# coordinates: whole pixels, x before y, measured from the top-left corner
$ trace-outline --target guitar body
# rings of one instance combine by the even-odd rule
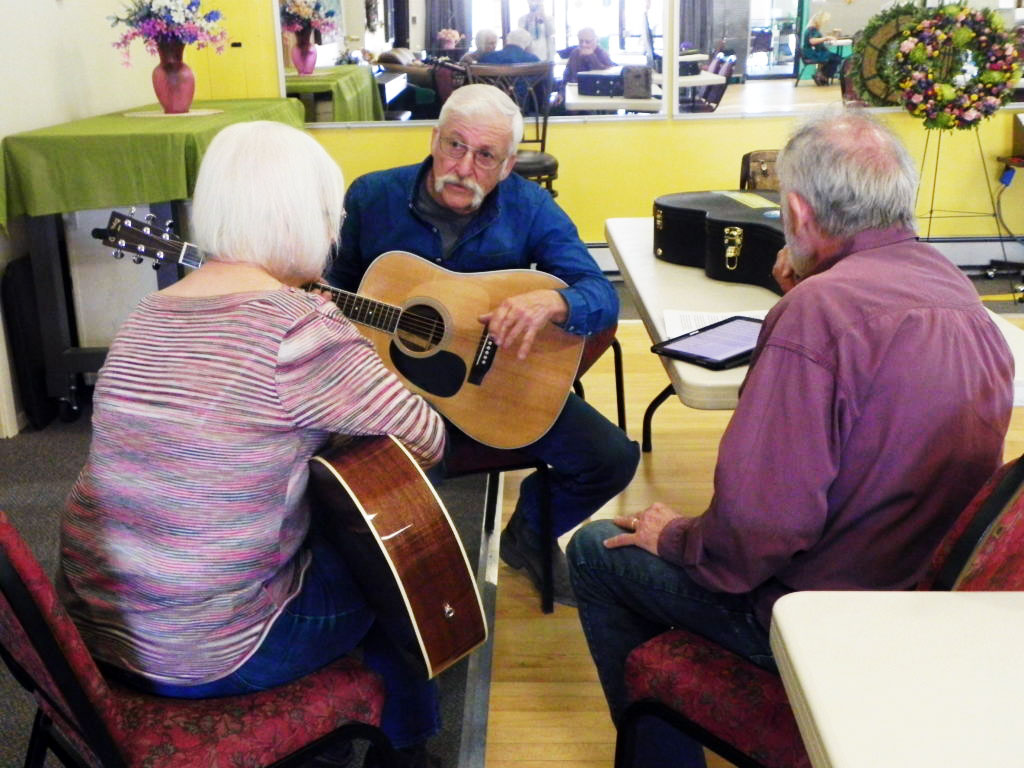
[[[486,641],[487,629],[479,593],[462,544],[443,505],[416,462],[393,437],[353,438],[338,442],[310,461],[310,490],[316,503],[336,521],[334,542],[342,550],[366,598],[407,656],[421,662],[427,677],[434,677]]]
[[[585,339],[549,324],[538,334],[526,361],[517,360],[516,349],[480,348],[487,335],[478,318],[498,306],[505,298],[536,289],[564,289],[565,283],[550,274],[526,269],[471,273],[451,272],[413,254],[396,251],[383,254],[373,261],[363,277],[358,293],[401,308],[404,316],[399,331],[394,334],[364,326],[359,329],[371,340],[384,362],[413,390],[430,402],[454,424],[478,441],[500,449],[515,449],[536,441],[550,429],[565,403],[578,369]],[[422,322],[406,322],[419,317]]]

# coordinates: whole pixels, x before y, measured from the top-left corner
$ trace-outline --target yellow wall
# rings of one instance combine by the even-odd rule
[[[280,96],[278,78],[278,56],[274,18],[270,12],[271,4],[263,0],[219,0],[212,6],[223,12],[225,28],[229,31],[229,42],[221,54],[208,47],[201,50],[190,45],[186,50],[185,59],[196,76],[195,99],[263,98]],[[268,12],[255,13],[254,5]]]
[[[569,213],[586,242],[604,242],[603,226],[605,218],[649,215],[654,197],[674,192],[737,188],[741,155],[753,149],[780,148],[797,118],[776,118],[648,120],[634,118],[621,121],[580,123],[552,123],[549,127],[549,151],[559,159],[558,203]],[[989,212],[987,217],[932,218],[932,236],[991,236],[997,234],[985,178],[990,180],[993,192],[998,190],[997,180],[1003,166],[995,157],[1010,155],[1013,112],[1005,108],[983,124],[977,137],[972,130],[943,134],[934,208],[938,210]],[[311,133],[336,158],[348,182],[369,171],[422,160],[428,151],[430,126],[405,126],[318,128],[310,126]],[[899,111],[882,111],[879,116],[904,140],[916,162],[926,161],[917,214],[922,217],[929,211],[938,134],[930,137],[918,121]],[[1004,193],[1002,204],[1005,220],[1014,233],[1024,234],[1024,176]],[[928,157],[924,159],[925,141],[930,140]],[[922,219],[920,229],[924,233],[928,222]],[[984,159],[978,152],[979,137]]]

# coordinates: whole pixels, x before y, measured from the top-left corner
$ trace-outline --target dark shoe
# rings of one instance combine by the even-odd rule
[[[500,558],[513,569],[525,568],[528,576],[538,591],[542,591],[543,577],[543,559],[545,546],[551,551],[554,601],[561,604],[575,607],[577,603],[571,588],[566,557],[556,541],[542,543],[540,534],[534,531],[527,525],[523,516],[517,512],[513,514],[501,535],[500,544]]]
[[[828,84],[829,79],[825,73],[819,70],[814,73],[813,79],[816,84],[820,86],[824,86]]]

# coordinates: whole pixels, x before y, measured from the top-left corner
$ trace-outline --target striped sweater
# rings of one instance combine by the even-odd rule
[[[439,460],[443,449],[443,421],[422,398],[409,392],[383,365],[370,344],[332,304],[317,296],[289,288],[275,291],[197,298],[151,294],[128,318],[114,340],[95,386],[92,441],[88,460],[72,490],[62,517],[59,590],[95,657],[160,681],[182,685],[199,684],[227,676],[250,656],[288,600],[299,590],[309,554],[301,548],[308,529],[307,461],[333,433],[396,436],[425,465]]]

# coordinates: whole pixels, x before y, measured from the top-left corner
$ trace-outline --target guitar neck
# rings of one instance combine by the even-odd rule
[[[169,229],[161,228],[150,221],[140,221],[113,211],[107,227],[103,230],[94,230],[93,235],[114,248],[117,258],[128,253],[138,264],[145,258],[153,260],[156,265],[174,260],[178,264],[193,269],[199,268],[210,256],[196,245],[177,238]],[[327,292],[345,316],[354,322],[393,334],[400,328],[403,312],[401,308],[350,292],[338,289],[321,282],[307,284],[306,289]]]
[[[399,307],[375,300],[361,295],[336,288],[324,283],[315,283],[308,287],[317,290],[330,292],[332,301],[341,311],[344,315],[352,321],[393,335],[399,327],[403,312]]]

